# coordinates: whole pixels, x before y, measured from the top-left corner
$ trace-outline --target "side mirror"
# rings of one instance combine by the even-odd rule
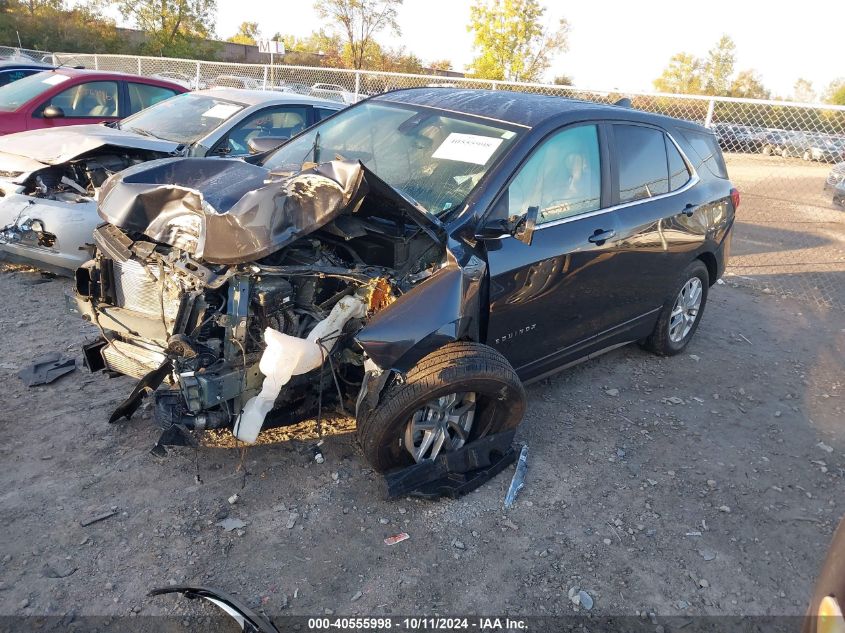
[[[291,137],[283,136],[263,136],[252,138],[246,143],[251,154],[260,154],[274,150],[279,147]]]
[[[58,118],[62,118],[66,115],[61,108],[53,105],[49,105],[43,109],[42,113],[42,117],[48,119]]]
[[[518,240],[528,245],[532,243],[533,236],[539,216],[539,206],[533,206],[528,208],[526,213],[518,219],[516,223],[513,227],[512,234]]]

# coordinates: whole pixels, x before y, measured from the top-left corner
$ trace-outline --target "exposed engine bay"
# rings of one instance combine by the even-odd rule
[[[101,189],[100,216],[115,223],[103,223],[94,231],[95,256],[76,272],[76,297],[79,313],[100,328],[101,338],[85,347],[86,364],[93,371],[102,369],[139,378],[137,389],[111,418],[129,417],[147,392],[154,392],[155,417],[171,443],[179,443],[173,431],[231,428],[241,440],[254,441],[263,424],[295,422],[313,414],[318,405],[333,402],[353,411],[372,361],[357,336],[375,316],[385,312],[404,295],[444,268],[448,252],[435,231],[358,163],[332,162],[294,174],[268,174],[261,168],[241,163],[246,173],[233,180],[220,181],[218,166],[229,161],[203,161],[204,173],[216,186],[182,186],[174,172],[182,161],[158,161],[123,172]],[[159,179],[172,184],[162,186],[143,181]]]

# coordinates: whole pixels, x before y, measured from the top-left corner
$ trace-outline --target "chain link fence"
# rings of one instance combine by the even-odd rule
[[[27,61],[34,61],[50,63],[54,63],[53,53],[47,51],[43,51],[32,49],[27,49],[18,47],[0,46],[0,59],[17,59]]]
[[[287,91],[318,96],[351,103],[370,95],[401,88],[437,86],[525,91],[607,103],[629,96],[635,108],[701,123],[713,129],[723,149],[732,181],[742,193],[728,274],[732,280],[770,292],[836,308],[845,308],[845,206],[845,107],[743,99],[587,89],[564,86],[326,68],[273,65],[239,64],[131,56],[55,53],[56,63],[167,78],[193,89],[221,86]]]

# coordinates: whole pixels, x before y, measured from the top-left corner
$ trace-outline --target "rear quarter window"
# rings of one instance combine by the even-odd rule
[[[728,179],[728,174],[724,159],[716,137],[713,133],[703,132],[698,132],[682,128],[681,132],[683,136],[694,150],[698,157],[713,175],[723,179]]]

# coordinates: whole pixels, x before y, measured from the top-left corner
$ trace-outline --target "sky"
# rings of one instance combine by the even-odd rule
[[[819,93],[836,77],[845,77],[845,58],[842,54],[845,18],[845,0],[804,0],[800,5],[752,0],[708,0],[690,3],[677,0],[603,1],[580,1],[574,2],[545,2],[546,18],[551,25],[563,16],[570,24],[569,50],[556,58],[545,79],[561,74],[572,76],[576,86],[595,89],[652,90],[652,83],[675,53],[685,51],[703,57],[723,33],[731,36],[736,44],[736,70],[755,69],[773,94],[788,98],[798,77],[808,78]],[[377,37],[382,44],[392,47],[403,46],[426,62],[446,58],[451,60],[456,70],[462,70],[473,59],[472,36],[466,29],[472,0],[405,0],[399,15],[401,37],[382,33]],[[310,0],[218,0],[217,34],[223,39],[234,34],[242,20],[258,21],[262,34],[269,37],[277,31],[302,37],[323,26]]]

